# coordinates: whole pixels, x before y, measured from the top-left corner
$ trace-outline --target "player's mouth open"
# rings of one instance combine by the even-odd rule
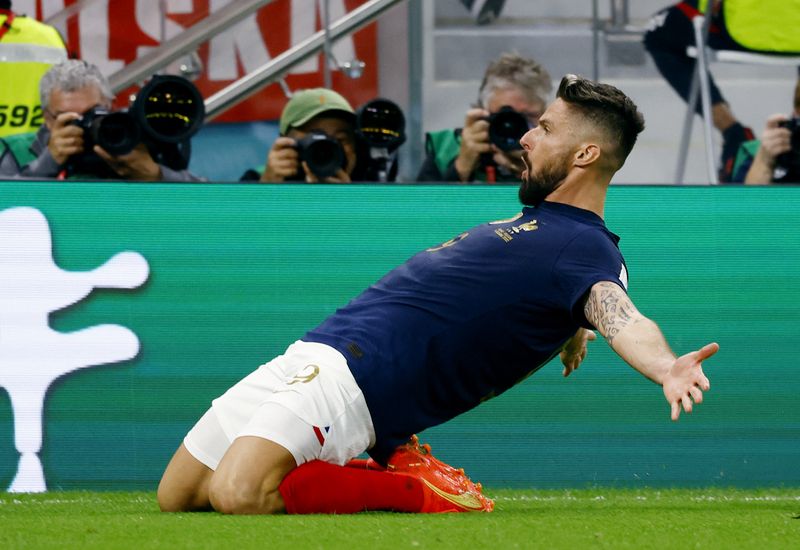
[[[520,176],[522,180],[526,180],[529,174],[531,169],[527,158],[526,155],[524,155],[520,157],[525,167],[521,172]]]

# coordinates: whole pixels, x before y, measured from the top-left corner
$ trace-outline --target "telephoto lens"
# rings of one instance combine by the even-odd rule
[[[191,82],[184,78],[172,75],[156,75],[140,90],[130,110],[144,131],[151,140],[162,143],[177,143],[185,141],[199,130],[205,118],[205,108],[203,99],[198,90]]]
[[[84,114],[81,119],[71,122],[84,130],[84,153],[72,156],[67,167],[68,174],[83,174],[102,178],[119,176],[91,150],[95,143],[114,156],[124,155],[131,152],[139,143],[144,144],[153,160],[175,170],[183,170],[188,166],[191,149],[189,138],[199,130],[203,123],[205,115],[204,101],[198,89],[187,79],[171,75],[156,75],[140,90],[130,108],[116,111],[96,107]]]
[[[356,133],[369,147],[381,147],[393,151],[405,142],[405,118],[401,109],[392,101],[379,98],[364,104],[358,111],[356,117]]]
[[[531,128],[527,118],[523,115],[509,106],[504,106],[497,112],[492,114],[488,117],[489,125],[489,137],[491,142],[503,151],[512,151],[521,149],[519,141],[526,132]]]
[[[297,148],[300,159],[306,163],[310,171],[319,178],[331,177],[346,166],[346,158],[345,153],[340,143],[323,132],[316,131],[297,141]]]

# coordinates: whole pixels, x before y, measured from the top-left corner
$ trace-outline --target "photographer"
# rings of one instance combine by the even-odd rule
[[[121,179],[145,181],[205,181],[186,170],[175,170],[156,162],[145,145],[141,143],[128,153],[114,156],[96,144],[91,150],[86,150],[87,137],[79,122],[83,115],[95,108],[110,109],[113,98],[108,82],[96,66],[80,60],[67,60],[52,67],[40,80],[40,94],[45,124],[35,133],[19,134],[0,141],[0,177],[55,178],[73,177],[78,178]],[[98,167],[85,171],[74,167],[73,161],[86,159],[89,152],[97,154],[88,158],[95,160],[80,165]]]
[[[0,119],[0,137],[21,133],[36,131],[42,123],[42,113],[38,89],[38,84],[43,74],[54,64],[68,58],[65,44],[57,29],[24,14],[13,12],[11,0],[0,0],[0,72]]]
[[[794,109],[792,119],[782,114],[773,114],[768,118],[760,139],[746,142],[742,144],[736,157],[732,182],[753,185],[763,185],[773,183],[800,183],[800,118],[800,71],[793,98]]]
[[[478,105],[467,111],[463,128],[427,133],[426,138],[426,157],[416,179],[421,182],[450,182],[459,183],[482,182],[517,182],[524,165],[521,159],[522,151],[517,141],[529,129],[537,125],[538,118],[545,108],[552,86],[550,77],[546,70],[534,60],[522,57],[516,53],[504,53],[487,67],[479,92]]]
[[[352,181],[357,162],[355,130],[355,112],[346,99],[332,89],[316,88],[296,92],[283,109],[279,124],[280,136],[273,144],[268,154],[266,166],[253,170],[249,170],[241,177],[243,181],[254,180],[269,182],[303,181],[308,182],[348,183]],[[317,137],[322,133],[339,143],[344,154],[342,160],[331,175],[320,178],[309,168],[308,161],[301,158],[305,141],[313,132]]]

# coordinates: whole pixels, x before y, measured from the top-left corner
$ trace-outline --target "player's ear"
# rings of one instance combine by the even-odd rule
[[[586,167],[599,159],[601,151],[600,147],[596,144],[592,143],[582,143],[574,154],[574,164],[579,167]]]

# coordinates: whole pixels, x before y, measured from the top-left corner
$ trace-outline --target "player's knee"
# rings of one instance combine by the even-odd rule
[[[220,513],[237,515],[246,514],[273,514],[283,511],[282,501],[277,491],[267,492],[258,487],[253,487],[233,482],[229,480],[218,480],[213,478],[209,487],[209,499],[213,508]]]
[[[157,500],[159,507],[162,512],[184,512],[209,510],[210,506],[206,489],[206,485],[207,481],[203,480],[194,485],[183,483],[179,480],[175,480],[166,473],[160,483],[157,490]]]
[[[186,495],[177,493],[176,491],[170,489],[162,482],[159,486],[157,492],[157,500],[159,507],[162,512],[178,512],[189,511],[191,510],[190,506],[191,500]]]

